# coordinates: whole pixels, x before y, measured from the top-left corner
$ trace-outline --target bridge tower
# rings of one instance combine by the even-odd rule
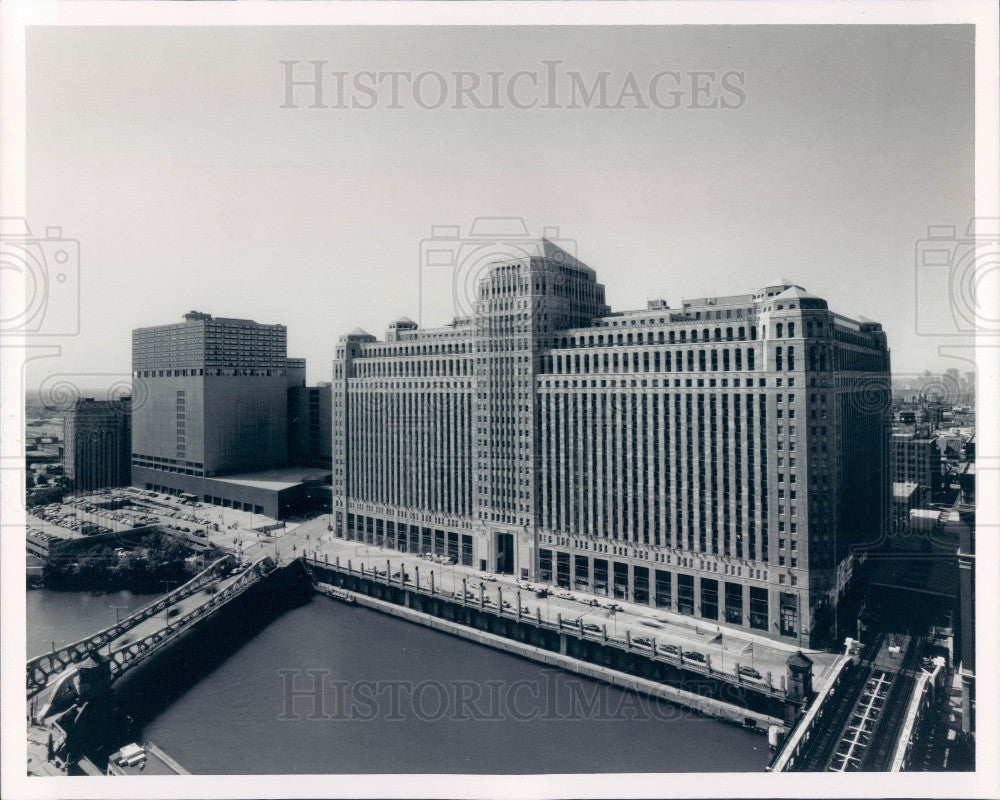
[[[786,665],[787,673],[786,682],[785,717],[786,725],[791,728],[804,711],[806,706],[813,694],[812,685],[812,660],[807,657],[800,650],[788,658]]]
[[[106,658],[96,651],[91,651],[87,658],[78,664],[77,669],[79,682],[78,689],[80,700],[84,702],[101,703],[108,700],[112,696],[111,681],[110,660]]]

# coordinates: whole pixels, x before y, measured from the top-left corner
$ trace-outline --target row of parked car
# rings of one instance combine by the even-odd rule
[[[430,552],[420,553],[420,557],[426,560],[443,565],[452,565],[456,563],[455,559],[445,555],[441,555]]]

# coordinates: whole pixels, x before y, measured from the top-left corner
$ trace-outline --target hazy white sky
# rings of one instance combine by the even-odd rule
[[[28,207],[35,234],[54,224],[81,243],[81,332],[58,341],[64,355],[35,361],[27,375],[32,386],[64,373],[85,386],[106,383],[130,369],[130,331],[135,327],[173,322],[192,309],[289,326],[289,355],[307,357],[309,381],[328,380],[334,342],[357,325],[381,337],[389,320],[405,314],[417,319],[420,246],[435,224],[468,226],[477,216],[520,216],[534,235],[556,225],[605,284],[612,309],[641,308],[649,297],[681,298],[750,291],[780,274],[827,298],[835,311],[880,320],[887,329],[895,371],[902,373],[964,365],[936,356],[941,339],[916,334],[914,296],[935,288],[915,267],[915,245],[930,225],[965,225],[973,210],[972,29],[968,27],[763,27],[657,28],[36,28],[28,36]],[[309,109],[310,91],[298,91],[299,109],[284,109],[284,61],[325,60],[329,71],[475,72],[527,70],[544,76],[544,60],[557,60],[588,79],[608,70],[610,87],[619,87],[631,71],[642,85],[663,71],[742,71],[746,101],[737,109],[516,109],[388,108],[388,91],[375,109]],[[451,300],[448,279],[437,273],[423,306],[425,323],[445,323]],[[928,322],[931,330],[948,324],[948,299],[942,292],[939,318]]]

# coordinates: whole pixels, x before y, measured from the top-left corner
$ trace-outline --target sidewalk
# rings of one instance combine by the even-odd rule
[[[512,575],[497,576],[495,581],[484,582],[485,573],[468,566],[437,564],[412,553],[406,553],[372,544],[335,538],[326,528],[327,517],[305,522],[273,545],[286,558],[315,552],[321,561],[325,555],[332,564],[338,555],[344,565],[349,558],[356,569],[363,562],[366,568],[385,570],[385,561],[390,561],[392,573],[403,562],[411,574],[418,568],[422,583],[434,572],[436,587],[443,592],[461,592],[461,579],[466,579],[466,589],[478,597],[481,583],[485,585],[484,595],[496,602],[498,588],[505,600],[514,603],[518,592],[534,614],[536,606],[544,618],[554,622],[559,614],[565,622],[589,623],[608,628],[608,636],[623,640],[626,630],[630,636],[655,640],[658,646],[673,642],[683,650],[695,650],[711,658],[712,664],[725,671],[733,671],[737,663],[756,667],[761,674],[771,673],[773,684],[778,685],[785,674],[787,658],[799,649],[796,645],[773,641],[762,636],[707,623],[673,612],[582,592],[572,592],[574,600],[559,598],[552,594],[542,600],[520,588]],[[804,649],[814,662],[814,678],[820,681],[839,654]],[[583,602],[592,598],[619,604],[624,610],[617,613]],[[567,591],[548,584],[532,582],[553,591]]]

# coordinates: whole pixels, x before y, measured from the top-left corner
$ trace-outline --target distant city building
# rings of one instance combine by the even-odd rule
[[[64,444],[65,474],[73,482],[73,491],[88,491],[107,487],[128,486],[131,479],[131,397],[116,401],[97,401],[92,398],[79,399],[66,411],[64,419]]]
[[[891,525],[891,532],[896,535],[908,535],[910,531],[910,511],[921,508],[929,501],[929,489],[916,483],[893,483],[892,491],[893,507]]]
[[[957,660],[962,683],[962,711],[961,728],[964,733],[975,732],[976,666],[975,630],[975,517],[974,508],[968,507],[962,511],[949,512],[949,524],[955,527],[958,533],[959,599],[959,635]]]
[[[305,385],[305,360],[286,357],[286,328],[242,319],[216,318],[201,312],[186,313],[183,323],[137,329],[133,333],[133,377],[143,385],[144,402],[133,413],[132,462],[134,485],[275,517],[283,516],[303,504],[307,485],[325,474],[289,464],[289,390]]]
[[[315,387],[297,386],[289,388],[288,407],[289,422],[288,461],[293,464],[331,469],[331,458],[332,438],[331,419],[332,387],[330,383],[322,383]]]
[[[923,432],[894,432],[891,437],[892,451],[892,481],[899,483],[915,483],[926,487],[930,490],[932,499],[938,499],[942,488],[942,466],[941,453],[934,437],[927,435],[919,435]]]
[[[884,332],[878,323],[851,320],[829,310],[826,301],[781,278],[749,294],[688,300],[678,310],[657,299],[642,310],[611,313],[593,270],[545,239],[534,256],[491,264],[481,280],[473,314],[442,328],[422,329],[405,317],[390,325],[384,342],[360,329],[343,336],[337,346],[333,387],[333,504],[338,535],[412,551],[445,553],[464,564],[634,601],[782,640],[817,645],[831,640],[837,603],[851,574],[852,546],[878,542],[889,526],[889,356]]]

